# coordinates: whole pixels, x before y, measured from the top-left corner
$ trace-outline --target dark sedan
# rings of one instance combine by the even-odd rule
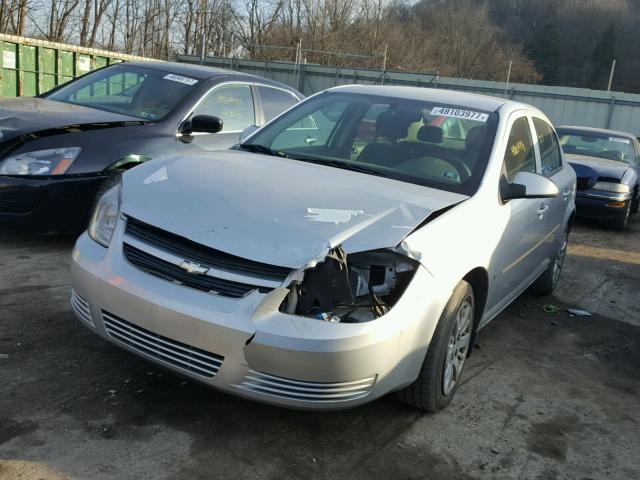
[[[78,231],[84,228],[97,192],[116,180],[122,171],[153,158],[227,148],[237,143],[242,130],[251,125],[262,125],[299,101],[304,96],[288,86],[259,77],[226,70],[193,65],[161,62],[119,63],[97,70],[35,98],[0,99],[0,225],[32,228],[40,232]]]
[[[565,156],[577,173],[577,186],[576,207],[578,216],[600,219],[607,221],[614,229],[623,230],[627,227],[630,215],[638,212],[640,201],[640,192],[638,184],[638,172],[640,168],[640,142],[632,133],[584,127],[558,127],[557,131]]]

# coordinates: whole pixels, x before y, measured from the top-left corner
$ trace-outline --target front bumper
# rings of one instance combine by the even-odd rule
[[[56,232],[76,232],[85,228],[97,190],[105,176],[61,176],[57,178],[29,178],[0,175],[0,225],[32,230],[39,233]]]
[[[631,201],[631,194],[622,194],[603,192],[582,192],[578,191],[576,197],[576,213],[579,217],[609,220],[612,220],[624,215],[626,205]],[[622,202],[625,206],[611,206],[611,204],[618,204]]]
[[[72,271],[72,305],[75,313],[87,327],[102,337],[151,361],[213,387],[244,397],[269,403],[303,409],[337,409],[361,404],[409,384],[417,376],[448,294],[437,295],[440,288],[426,269],[420,267],[402,297],[388,314],[374,321],[360,324],[335,324],[279,312],[278,307],[285,293],[283,288],[266,294],[255,291],[240,299],[218,296],[175,284],[148,274],[127,262],[122,253],[123,222],[119,222],[111,246],[106,250],[84,234],[78,240],[73,252]]]

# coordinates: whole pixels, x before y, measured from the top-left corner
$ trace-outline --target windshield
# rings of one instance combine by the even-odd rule
[[[341,92],[326,92],[309,99],[266,126],[239,146],[243,149],[367,173],[468,195],[475,193],[481,180],[495,135],[498,114],[464,107],[391,97]]]
[[[168,114],[189,94],[195,89],[199,81],[192,78],[151,69],[130,66],[126,64],[113,66],[88,74],[44,97],[61,102],[79,105],[132,116],[147,120],[155,121],[160,120]]]
[[[619,136],[613,134],[583,131],[558,129],[557,131],[564,153],[582,155],[625,162],[634,165],[635,163],[635,152],[630,138]]]

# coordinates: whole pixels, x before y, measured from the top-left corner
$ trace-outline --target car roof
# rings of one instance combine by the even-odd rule
[[[556,126],[556,131],[561,129],[578,131],[585,132],[597,133],[611,135],[633,138],[637,137],[633,133],[612,130],[593,127],[575,126],[571,126],[563,125],[561,126]]]
[[[281,88],[285,88],[290,91],[298,93],[295,89],[285,84],[258,76],[235,71],[228,69],[185,63],[157,61],[133,61],[131,62],[123,62],[129,65],[144,68],[148,68],[175,74],[187,76],[200,80],[205,80],[214,79],[217,77],[232,77],[235,79],[245,79],[249,81],[256,81],[264,84],[277,86]]]
[[[497,111],[507,104],[514,107],[521,106],[530,109],[534,107],[505,99],[472,93],[441,89],[420,87],[398,86],[360,85],[345,85],[329,89],[329,91],[336,91],[361,94],[378,95],[404,99],[421,100],[436,103],[440,102],[445,104],[466,106],[467,107],[487,111]]]

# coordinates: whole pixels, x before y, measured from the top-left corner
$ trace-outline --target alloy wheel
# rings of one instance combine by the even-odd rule
[[[568,243],[568,239],[569,233],[568,229],[566,229],[562,240],[562,244],[559,249],[556,255],[554,260],[553,271],[553,283],[554,285],[558,282],[562,269],[565,260]]]
[[[444,395],[448,395],[459,381],[469,348],[473,323],[473,306],[471,298],[467,296],[461,304],[457,312],[454,325],[452,331],[448,344],[443,372],[442,390]]]

